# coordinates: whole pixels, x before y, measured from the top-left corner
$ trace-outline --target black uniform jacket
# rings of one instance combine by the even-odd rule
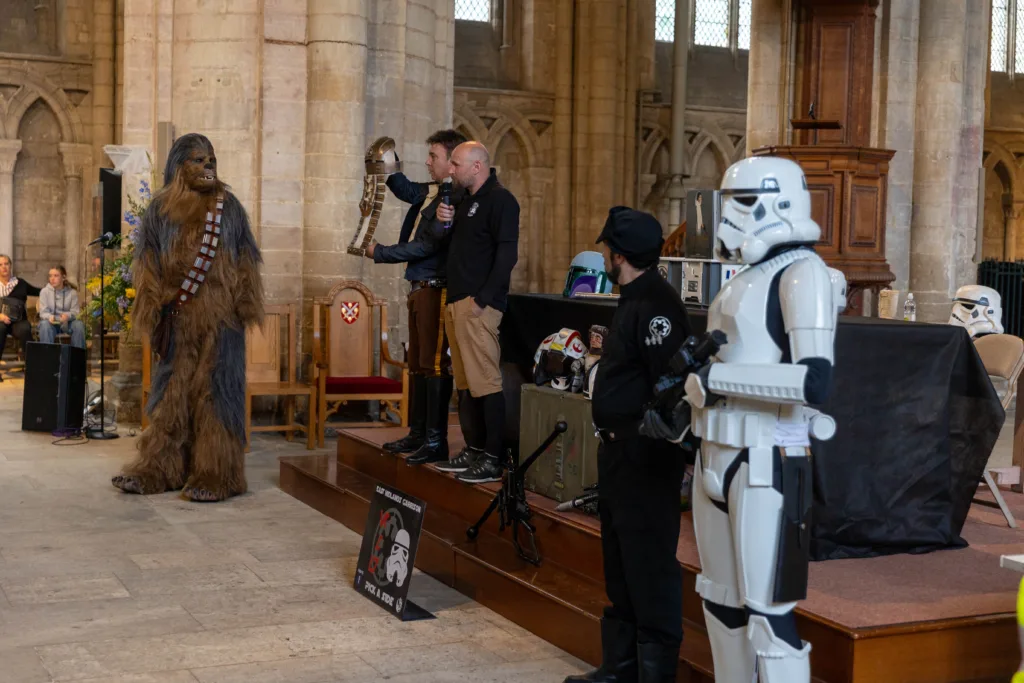
[[[652,266],[635,280],[620,287],[620,298],[598,367],[592,401],[593,421],[601,429],[620,429],[642,419],[645,407],[653,399],[655,382],[667,371],[669,361],[691,333],[687,313],[679,294]]]
[[[377,245],[374,250],[374,262],[379,263],[408,263],[405,274],[405,280],[417,281],[446,277],[447,246],[443,226],[436,218],[436,211],[442,199],[439,192],[428,203],[424,203],[432,184],[412,182],[401,172],[389,175],[386,184],[396,198],[412,205],[408,211],[402,226],[397,244],[388,246]],[[454,188],[451,197],[452,206],[457,206],[465,191],[459,188]],[[411,233],[421,212],[422,217],[415,235]]]

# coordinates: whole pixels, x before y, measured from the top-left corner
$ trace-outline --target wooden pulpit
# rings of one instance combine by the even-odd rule
[[[822,229],[818,251],[829,265],[844,272],[848,282],[847,314],[872,314],[863,308],[863,291],[870,290],[876,293],[896,279],[885,258],[885,239],[888,165],[895,151],[870,147],[875,29],[878,0],[797,0],[798,37],[797,68],[799,79],[794,110],[816,113],[791,120],[794,144],[765,146],[754,150],[752,154],[778,156],[795,160],[804,170],[812,200],[812,216]]]
[[[879,291],[896,279],[885,258],[885,238],[888,165],[894,154],[893,150],[839,145],[809,145],[805,146],[768,146],[754,150],[753,155],[769,155],[791,159],[801,165],[806,176],[812,204],[812,216],[822,230],[817,251],[827,263],[845,274],[848,285],[846,314],[873,314],[864,308],[863,291],[872,291],[876,308]]]

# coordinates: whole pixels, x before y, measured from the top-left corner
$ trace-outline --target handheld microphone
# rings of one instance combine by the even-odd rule
[[[451,200],[452,184],[450,180],[447,180],[442,183],[440,189],[441,199],[441,203],[446,206],[451,206]],[[449,230],[452,226],[452,222],[450,220],[445,222],[443,226],[445,230]]]
[[[88,244],[90,246],[100,243],[106,242],[112,240],[114,236],[111,232],[107,232],[99,237]]]

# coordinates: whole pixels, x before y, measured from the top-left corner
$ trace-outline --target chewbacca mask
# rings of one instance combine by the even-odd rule
[[[148,495],[181,489],[183,497],[197,501],[219,501],[248,490],[244,470],[245,423],[245,329],[263,322],[263,292],[259,269],[262,262],[245,209],[218,177],[214,148],[205,136],[191,133],[178,139],[170,151],[164,173],[164,187],[157,193],[143,217],[133,263],[133,283],[137,293],[132,315],[134,331],[150,338],[161,356],[153,372],[150,398],[145,408],[152,421],[138,442],[138,455],[112,482],[124,492]]]

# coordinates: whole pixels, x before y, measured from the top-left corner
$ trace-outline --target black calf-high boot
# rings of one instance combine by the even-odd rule
[[[566,677],[563,683],[638,683],[639,678],[638,663],[637,631],[635,625],[609,617],[603,617],[601,621],[602,645],[602,664],[598,669],[582,675]]]
[[[679,663],[679,646],[672,647],[655,643],[639,643],[638,647],[639,669],[639,683],[675,683],[677,679],[677,671]]]
[[[452,390],[453,380],[451,376],[445,375],[426,377],[427,392],[426,434],[424,443],[418,450],[406,459],[407,464],[414,465],[433,462],[447,461],[449,456],[448,437],[448,411]]]
[[[410,430],[407,436],[400,439],[383,444],[383,449],[388,452],[395,453],[413,452],[424,444],[427,403],[426,393],[427,389],[426,379],[423,375],[410,373],[410,391],[409,424]]]

